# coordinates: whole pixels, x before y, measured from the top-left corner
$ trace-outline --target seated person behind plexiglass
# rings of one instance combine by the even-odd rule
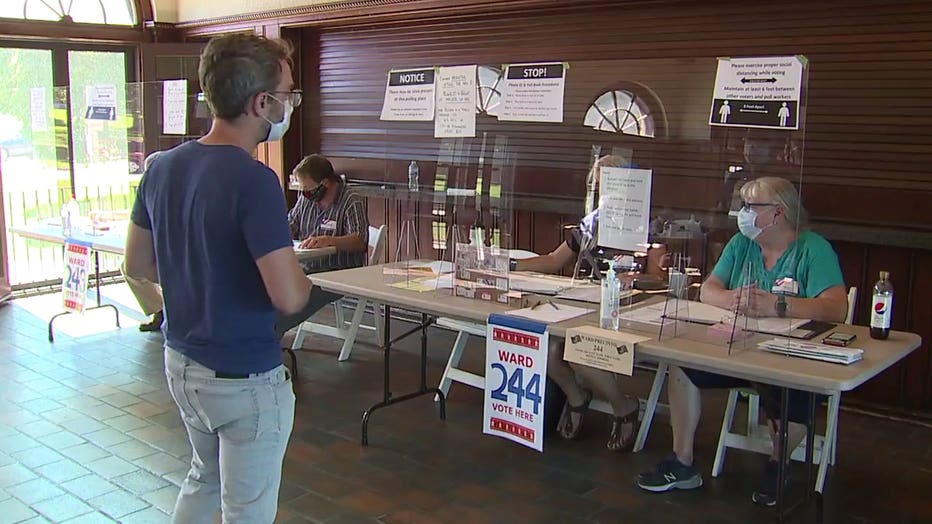
[[[835,322],[843,322],[847,311],[847,301],[843,278],[836,253],[824,238],[806,229],[806,213],[800,202],[798,192],[788,180],[774,177],[764,177],[749,182],[741,188],[742,206],[738,216],[739,233],[730,240],[711,274],[701,287],[701,301],[753,317],[787,317]],[[760,395],[774,440],[773,450],[765,465],[763,478],[751,497],[757,505],[771,506],[775,504],[778,446],[775,436],[778,429],[780,395],[778,388],[715,374],[671,366],[669,370],[668,390],[674,453],[653,470],[639,475],[636,483],[645,490],[659,492],[675,489],[694,489],[702,486],[702,478],[693,462],[694,438],[700,416],[700,389],[754,386]],[[791,389],[789,407],[789,449],[794,450],[805,436],[805,422],[808,418],[808,394]],[[783,299],[774,291],[785,293]]]
[[[587,366],[567,363],[564,359],[564,341],[551,339],[548,357],[548,375],[565,393],[566,401],[558,423],[558,432],[564,439],[575,439],[579,437],[585,413],[593,396],[593,392],[586,388],[578,381],[577,376],[601,398],[606,400],[611,404],[614,416],[607,447],[613,451],[626,451],[632,449],[636,433],[639,404],[637,399],[628,397],[622,393],[619,377],[615,374]],[[583,218],[580,225],[581,235],[574,234],[569,241],[563,242],[550,254],[517,261],[514,268],[519,271],[531,271],[556,274],[569,264],[577,261],[581,249],[587,248],[594,253],[598,250],[597,241],[585,242],[589,246],[581,246],[579,241],[597,233],[597,221],[598,209]],[[598,159],[590,175],[598,176],[598,168],[623,165],[623,160],[614,156],[608,156]]]

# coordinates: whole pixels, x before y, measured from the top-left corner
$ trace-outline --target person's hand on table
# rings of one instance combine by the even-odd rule
[[[331,247],[334,245],[332,237],[326,236],[319,236],[315,237],[309,237],[299,244],[299,249],[307,249],[324,248]]]
[[[764,290],[760,289],[755,286],[753,286],[732,290],[736,292],[735,299],[738,314],[746,314],[751,317],[771,317],[776,316],[776,308],[777,296]]]

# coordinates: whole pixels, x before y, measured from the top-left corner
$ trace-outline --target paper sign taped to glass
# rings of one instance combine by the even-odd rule
[[[599,246],[630,251],[645,251],[648,240],[650,216],[652,170],[641,169],[602,167],[600,178],[600,192],[599,215],[597,237]]]
[[[650,338],[623,332],[607,330],[592,326],[567,329],[564,356],[566,361],[629,376],[632,376],[636,345]]]

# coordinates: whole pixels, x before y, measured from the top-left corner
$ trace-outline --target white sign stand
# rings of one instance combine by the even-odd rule
[[[85,309],[91,256],[91,248],[89,244],[71,239],[66,239],[64,247],[65,261],[62,289],[63,306],[66,311],[73,313],[83,313]]]
[[[546,324],[506,315],[491,315],[488,321],[483,420],[483,432],[510,440],[543,452],[547,362],[549,347],[549,337]]]

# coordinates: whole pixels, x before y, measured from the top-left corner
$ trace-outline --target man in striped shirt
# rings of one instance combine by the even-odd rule
[[[334,246],[337,254],[303,263],[306,273],[361,267],[365,264],[368,247],[368,223],[364,201],[350,189],[343,178],[335,174],[332,165],[324,156],[315,154],[304,158],[294,169],[294,177],[302,189],[297,201],[288,216],[293,239],[301,241],[300,248],[320,248]]]
[[[302,188],[295,205],[287,215],[293,240],[300,241],[299,248],[313,248],[336,247],[336,253],[331,256],[300,262],[306,274],[364,266],[368,249],[368,221],[364,201],[350,189],[343,178],[335,174],[332,165],[324,156],[315,154],[305,157],[294,169],[293,178]],[[305,308],[296,314],[279,316],[276,325],[277,334],[281,337],[287,331],[303,322],[329,303],[339,299],[341,295],[317,289]]]

